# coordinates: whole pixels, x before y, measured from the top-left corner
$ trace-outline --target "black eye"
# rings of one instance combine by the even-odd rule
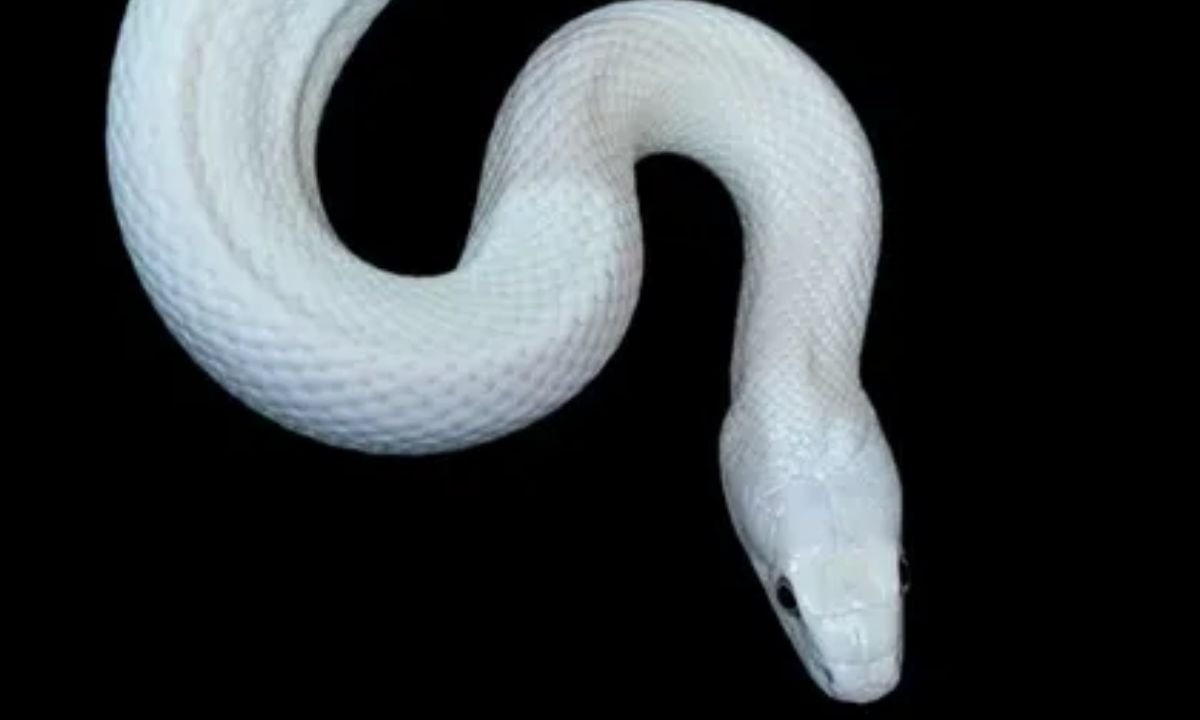
[[[911,581],[908,561],[902,553],[899,562],[899,579],[902,592],[907,592],[910,586]]]
[[[786,578],[780,578],[776,587],[775,598],[780,607],[789,614],[795,617],[799,617],[799,607],[795,596]]]

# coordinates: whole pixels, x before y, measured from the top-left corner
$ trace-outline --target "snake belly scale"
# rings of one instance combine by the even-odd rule
[[[858,373],[881,232],[879,186],[870,148],[851,108],[827,74],[780,33],[730,8],[688,0],[635,0],[602,6],[567,23],[545,40],[516,78],[495,117],[465,250],[452,272],[409,278],[368,265],[340,243],[322,208],[314,158],[321,115],[339,71],[388,0],[130,0],[112,65],[106,137],[113,199],[126,249],[148,298],[188,356],[242,403],[292,431],[348,451],[415,455],[448,452],[515,432],[555,411],[598,374],[622,340],[637,300],[643,266],[634,165],[652,153],[679,153],[709,168],[731,192],[743,229],[744,258],[730,374],[731,402],[719,436],[722,483],[732,523],[784,630],[814,682],[833,699],[864,704],[886,696],[900,680],[903,650],[900,481],[889,446]]]

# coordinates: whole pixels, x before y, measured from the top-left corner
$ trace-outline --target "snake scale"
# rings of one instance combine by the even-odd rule
[[[729,8],[688,0],[634,0],[601,6],[563,25],[540,45],[504,96],[488,143],[469,236],[455,269],[433,276],[403,276],[371,266],[342,245],[323,211],[314,158],[322,112],[343,65],[388,0],[132,0],[127,7],[112,65],[106,135],[112,195],[125,247],[149,300],[186,353],[235,398],[287,429],[346,451],[418,455],[449,452],[515,432],[555,411],[600,372],[630,324],[643,275],[635,163],[656,152],[683,155],[711,170],[729,190],[742,225],[745,249],[730,375],[731,401],[718,437],[722,486],[734,528],[788,637],[813,680],[833,699],[866,704],[889,694],[900,681],[903,650],[901,487],[891,450],[860,380],[859,365],[881,234],[880,190],[869,144],[848,102],[817,64],[774,29]]]

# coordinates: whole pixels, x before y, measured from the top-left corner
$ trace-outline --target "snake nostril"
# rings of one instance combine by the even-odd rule
[[[820,671],[823,677],[825,684],[832,689],[835,685],[834,677],[832,671],[826,666],[821,666]]]

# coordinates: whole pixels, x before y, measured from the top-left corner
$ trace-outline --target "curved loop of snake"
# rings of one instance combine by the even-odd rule
[[[745,249],[730,378],[732,399],[719,436],[722,482],[732,523],[784,629],[812,679],[833,699],[863,703],[884,697],[898,684],[902,662],[901,491],[896,467],[858,370],[881,233],[878,179],[867,140],[849,104],[819,67],[779,33],[731,9],[687,0],[642,0],[605,5],[564,25],[537,49],[503,100],[488,144],[469,237],[456,268],[437,276],[406,277],[381,270],[359,259],[338,240],[322,208],[313,157],[322,111],[342,66],[388,0],[131,0],[123,23],[112,68],[107,136],[112,194],[126,248],[149,299],[191,359],[247,406],[297,433],[349,451],[413,454],[448,452],[516,431],[553,412],[597,375],[621,341],[638,297],[643,261],[634,163],[655,152],[685,155],[711,170],[730,191],[742,224]]]

